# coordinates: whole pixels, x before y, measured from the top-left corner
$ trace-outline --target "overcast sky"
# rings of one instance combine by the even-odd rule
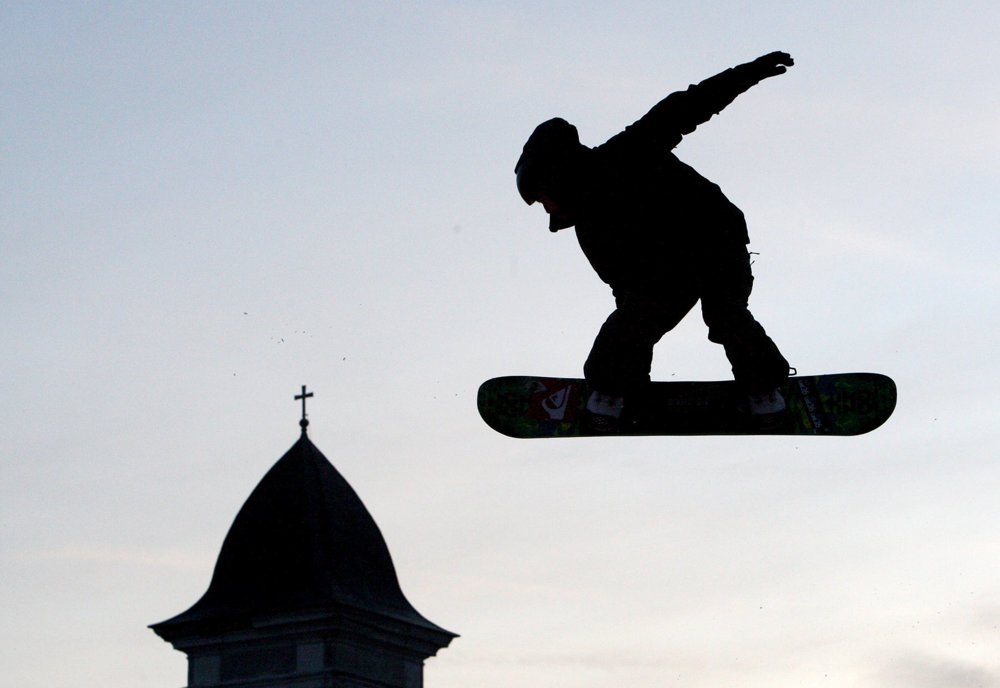
[[[953,688],[1000,685],[1000,392],[997,387],[1000,334],[1000,62],[997,2],[386,2],[0,3],[0,520],[0,685],[24,687],[177,688],[186,682],[186,659],[145,627],[183,611],[205,591],[225,533],[253,486],[298,437],[299,386],[310,385],[310,437],[363,498],[389,544],[404,592],[422,615],[462,636],[426,664],[427,688],[719,686]],[[858,438],[614,438],[520,441],[494,434],[477,416],[474,396],[481,380],[507,374],[579,375],[594,335],[614,304],[568,232],[549,234],[543,209],[523,205],[513,186],[513,164],[534,125],[555,115],[571,120],[589,146],[603,142],[671,92],[775,49],[789,51],[797,63],[787,74],[761,83],[683,141],[676,153],[722,187],[748,217],[757,279],[750,307],[800,373],[879,371],[897,380],[900,404],[890,422]],[[726,379],[729,365],[695,312],[657,347],[656,379]]]

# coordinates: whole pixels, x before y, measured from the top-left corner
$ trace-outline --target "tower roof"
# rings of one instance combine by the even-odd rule
[[[188,610],[151,628],[165,639],[187,629],[242,626],[254,617],[284,612],[334,610],[343,607],[389,617],[454,637],[419,614],[402,594],[386,542],[371,515],[350,485],[307,437],[304,423],[301,437],[259,482],[237,515],[223,543],[208,591]]]

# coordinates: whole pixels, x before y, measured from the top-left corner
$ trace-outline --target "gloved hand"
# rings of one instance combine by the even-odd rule
[[[752,63],[757,69],[762,79],[782,74],[786,72],[788,67],[794,65],[794,61],[788,53],[777,51],[760,57],[753,61]]]

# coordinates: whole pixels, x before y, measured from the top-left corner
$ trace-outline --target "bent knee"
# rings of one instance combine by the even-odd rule
[[[763,329],[746,308],[740,309],[704,309],[704,320],[709,329],[708,338],[711,342],[723,344],[736,339],[741,339],[761,333]]]

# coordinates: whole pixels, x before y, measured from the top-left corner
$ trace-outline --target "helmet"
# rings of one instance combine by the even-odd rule
[[[529,205],[533,204],[542,189],[564,180],[559,179],[572,165],[572,159],[581,147],[577,129],[562,118],[553,118],[539,125],[535,129],[524,146],[523,151],[515,167],[518,191],[525,202]]]
[[[515,167],[517,189],[524,202],[531,205],[544,195],[557,202],[564,212],[550,214],[550,229],[554,231],[571,226],[575,223],[565,214],[565,207],[572,197],[578,159],[582,147],[576,128],[563,119],[555,118],[538,125],[529,138]]]

